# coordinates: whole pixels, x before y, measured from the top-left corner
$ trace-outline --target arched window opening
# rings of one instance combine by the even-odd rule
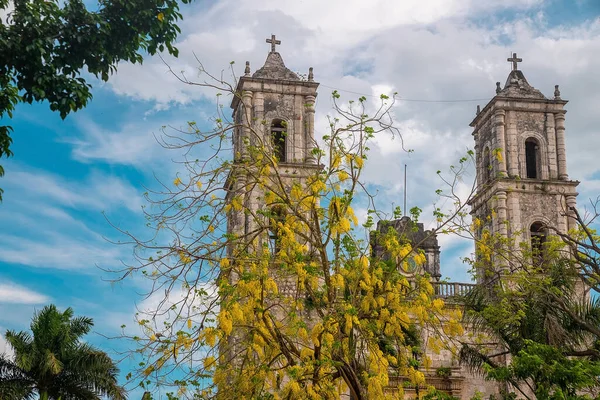
[[[531,245],[532,253],[533,257],[539,259],[543,255],[543,251],[547,238],[547,230],[544,224],[540,222],[534,222],[530,228]]]
[[[489,182],[492,178],[492,174],[493,168],[491,161],[491,155],[488,147],[486,147],[484,151],[483,160],[483,164],[484,170],[483,172],[484,176],[484,180],[485,182]]]
[[[286,162],[286,153],[287,131],[286,122],[282,120],[277,119],[272,121],[271,128],[271,137],[273,149],[273,154],[279,162]]]
[[[530,138],[525,141],[526,177],[532,179],[539,179],[539,156],[538,152],[539,148],[537,140]]]

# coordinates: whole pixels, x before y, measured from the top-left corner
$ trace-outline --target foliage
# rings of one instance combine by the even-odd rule
[[[133,337],[144,360],[137,376],[145,388],[157,385],[176,388],[179,396],[193,398],[332,399],[349,392],[356,399],[402,398],[402,387],[386,389],[397,375],[407,376],[413,386],[424,382],[424,376],[418,367],[430,365],[418,339],[424,327],[439,333],[425,345],[440,350],[445,334],[461,334],[460,311],[444,309],[444,301],[433,297],[433,288],[427,275],[418,273],[410,280],[397,268],[410,260],[421,266],[426,256],[393,230],[382,232],[376,239],[387,255],[372,255],[366,236],[375,218],[390,218],[378,211],[362,177],[368,154],[368,144],[376,135],[395,134],[391,111],[395,101],[385,95],[374,108],[364,99],[339,105],[339,94],[333,92],[334,111],[322,147],[312,140],[303,168],[283,164],[273,153],[273,144],[262,134],[270,124],[252,116],[241,101],[236,120],[229,121],[219,105],[214,129],[202,130],[192,121],[188,131],[166,132],[166,147],[186,149],[185,174],[180,174],[160,192],[149,194],[148,225],[156,229],[152,240],[141,240],[123,230],[135,247],[139,263],[120,271],[124,276],[140,274],[149,280],[153,289],[146,295],[161,304],[155,310],[140,310],[138,320],[144,334]],[[236,101],[244,95],[203,71],[210,87],[218,86]],[[370,210],[364,227],[360,227],[353,207],[365,203]],[[439,210],[440,229],[446,227]],[[413,218],[421,212],[415,208]]]
[[[2,57],[0,64],[0,119],[12,118],[15,107],[19,102],[48,101],[51,111],[58,111],[63,119],[71,112],[84,108],[92,97],[91,86],[82,75],[85,71],[106,82],[116,70],[118,63],[122,61],[141,63],[143,59],[141,51],[153,54],[166,48],[170,54],[177,56],[178,51],[173,44],[180,30],[176,23],[181,17],[178,0],[151,0],[141,1],[119,0],[99,0],[96,11],[89,11],[83,0],[70,0],[63,2],[56,0],[13,0],[14,10],[9,14],[8,21],[0,21],[0,53]],[[0,157],[13,155],[10,149],[12,126],[0,125]],[[0,0],[0,10],[8,9],[10,0]],[[5,172],[0,165],[0,177]],[[180,0],[185,4],[191,0]]]
[[[420,399],[427,400],[458,400],[458,398],[432,388]]]
[[[81,341],[82,337],[90,331],[94,321],[87,317],[74,317],[71,307],[61,312],[53,305],[49,305],[34,315],[31,325],[31,333],[23,331],[17,332],[8,330],[4,336],[14,350],[15,354],[14,362],[5,355],[0,355],[0,398],[7,400],[18,400],[39,398],[43,400],[98,400],[103,396],[109,399],[120,400],[126,398],[124,389],[117,384],[118,369],[107,354]]]
[[[523,381],[530,380],[535,383],[535,398],[540,399],[582,399],[590,397],[583,395],[579,395],[578,391],[589,388],[594,388],[598,386],[598,376],[600,376],[600,364],[587,358],[578,358],[568,357],[559,347],[537,343],[526,339],[523,349],[513,357],[509,365],[495,368],[489,368],[488,377],[499,381]]]
[[[584,296],[584,287],[579,275],[579,266],[566,250],[565,243],[557,237],[549,238],[540,248],[496,234],[489,233],[482,221],[475,219],[472,225],[472,233],[480,229],[476,242],[476,258],[471,262],[481,284],[465,297],[465,321],[474,330],[481,333],[472,341],[463,343],[460,355],[462,362],[481,372],[489,379],[509,383],[523,398],[576,399],[584,391],[593,391],[599,386],[600,348],[596,331],[600,323],[600,300]]]
[[[447,378],[451,376],[451,369],[448,367],[440,367],[436,369],[436,375],[443,378]]]
[[[578,264],[578,272],[589,288],[600,294],[600,237],[597,232],[596,226],[600,215],[600,210],[598,210],[600,200],[599,196],[595,201],[591,201],[589,209],[581,212],[575,208],[570,208],[566,214],[569,219],[574,223],[575,228],[566,233],[560,231],[554,227],[549,227],[553,233],[560,237],[570,250]]]

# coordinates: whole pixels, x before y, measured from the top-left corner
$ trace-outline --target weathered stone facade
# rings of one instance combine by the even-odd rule
[[[406,267],[402,268],[404,273],[410,277],[419,274],[428,273],[435,281],[439,281],[441,276],[440,269],[440,247],[433,231],[424,230],[423,224],[413,222],[410,217],[404,217],[400,219],[389,221],[378,221],[376,230],[370,233],[370,242],[373,254],[377,258],[387,260],[390,258],[385,253],[381,244],[376,238],[377,234],[381,233],[385,233],[388,229],[392,229],[402,237],[410,241],[415,249],[421,251],[426,258],[425,264],[421,266],[417,266],[412,260],[406,262]]]
[[[317,94],[316,90],[319,84],[313,81],[311,75],[309,81],[304,81],[285,66],[279,53],[270,51],[264,66],[251,75],[249,65],[246,66],[246,73],[239,80],[231,106],[236,127],[233,134],[234,163],[243,160],[249,148],[262,146],[273,151],[273,146],[279,145],[282,158],[278,161],[276,177],[284,180],[289,188],[295,183],[304,184],[305,178],[319,168],[313,156],[314,140],[314,106]],[[243,194],[245,209],[254,212],[265,206],[262,193],[256,184],[249,191],[246,185],[245,170],[234,168],[230,177],[229,195]],[[242,234],[256,228],[242,210],[230,212],[228,232]],[[274,144],[272,136],[275,123],[282,131],[282,143]]]
[[[496,95],[477,115],[471,123],[475,144],[477,184],[477,193],[471,203],[473,216],[486,222],[491,232],[515,239],[517,243],[531,240],[531,227],[536,223],[555,226],[564,233],[570,228],[566,213],[569,207],[575,206],[578,182],[570,180],[567,176],[564,126],[566,101],[561,99],[557,86],[553,98],[549,99],[530,85],[515,63],[502,89],[498,82]],[[236,91],[239,95],[234,98],[231,105],[237,126],[233,134],[234,150],[234,163],[247,157],[248,145],[276,146],[272,138],[277,126],[286,128],[282,148],[278,149],[281,158],[277,166],[277,173],[289,187],[297,182],[305,186],[305,178],[320,168],[313,157],[314,141],[314,108],[318,84],[313,81],[312,70],[308,73],[308,80],[302,80],[284,65],[282,58],[274,49],[276,42],[273,36],[273,46],[264,66],[251,75],[247,64],[245,76],[240,78]],[[468,399],[480,392],[486,398],[499,392],[503,387],[470,372],[459,364],[452,352],[443,349],[440,353],[427,353],[433,363],[425,372],[428,384],[463,399]],[[428,258],[423,270],[432,277],[436,294],[447,299],[450,307],[459,307],[451,302],[451,298],[468,290],[471,284],[440,282],[440,248],[434,235],[405,217],[399,220],[378,222],[377,231],[383,232],[390,228],[408,237]],[[264,195],[257,186],[247,187],[243,172],[229,177],[229,197],[240,193],[244,198],[244,209],[254,213],[265,206]],[[256,228],[243,210],[230,212],[227,232],[242,235]],[[294,290],[284,280],[280,284],[283,292]],[[406,392],[408,399],[416,394],[415,388],[407,388]],[[403,377],[393,377],[390,383],[394,386]],[[382,251],[372,239],[374,253]],[[424,341],[435,332],[424,332]],[[474,334],[467,327],[467,336]],[[407,275],[418,273],[412,270]]]
[[[556,227],[561,232],[566,232],[572,227],[573,219],[567,218],[568,208],[576,205],[576,188],[579,182],[569,180],[566,167],[565,130],[564,126],[566,101],[561,99],[559,89],[555,87],[554,98],[549,99],[529,84],[524,75],[514,64],[503,88],[497,83],[497,94],[482,110],[478,109],[477,115],[470,125],[474,128],[477,183],[477,193],[471,203],[473,217],[478,218],[489,231],[514,240],[515,250],[522,241],[531,242],[533,225]],[[503,385],[489,381],[461,366],[451,351],[443,350],[436,353],[427,350],[427,355],[432,361],[432,365],[424,371],[428,384],[462,399],[469,399],[478,393],[487,398],[509,388]],[[414,245],[427,253],[430,249],[435,248],[439,258],[439,247],[434,236],[423,230],[422,226],[412,231],[405,228],[410,220],[381,221],[376,228],[381,233],[392,227],[401,235],[409,238]],[[436,295],[446,298],[448,307],[458,307],[451,302],[454,295],[461,294],[470,289],[470,284],[437,282],[441,266],[433,264],[428,256],[428,262],[421,272],[429,273],[432,277]],[[466,326],[465,339],[477,334]],[[417,391],[413,388],[406,391],[407,397],[415,396]],[[427,341],[434,332],[423,332],[423,341]],[[445,371],[444,377],[440,377],[439,371]],[[501,359],[495,362],[503,363],[507,360]],[[375,247],[374,253],[382,250]]]
[[[497,94],[477,115],[470,125],[474,128],[478,191],[477,195],[471,203],[473,216],[485,222],[488,215],[493,215],[490,228],[491,232],[514,238],[516,242],[529,241],[531,226],[537,222],[556,227],[564,233],[570,228],[566,214],[569,207],[575,206],[578,181],[570,181],[567,174],[564,125],[566,101],[561,99],[557,86],[554,98],[548,99],[541,92],[530,85],[521,71],[515,68],[510,74],[503,89],[498,86]]]

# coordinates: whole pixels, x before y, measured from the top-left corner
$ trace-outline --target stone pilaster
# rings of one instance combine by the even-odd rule
[[[567,219],[566,215],[563,215],[563,209],[566,213],[567,207],[566,200],[564,196],[560,195],[556,195],[556,210],[558,215],[555,217],[558,219],[557,228],[559,232],[564,233],[568,232],[568,226]]]
[[[268,132],[268,129],[266,129],[265,121],[264,104],[264,94],[261,92],[256,92],[253,96],[252,101],[254,109],[254,120],[252,125],[256,131],[256,135],[264,142],[269,139],[266,136]]]
[[[519,200],[517,196],[512,194],[508,194],[507,205],[508,209],[508,213],[510,224],[509,226],[510,230],[510,235],[513,240],[517,246],[520,241],[522,234],[521,217],[521,213]]]
[[[481,153],[482,151],[482,147],[476,139],[474,148],[475,156],[475,161],[477,186],[478,190],[484,184],[483,180],[482,161],[482,157]],[[476,137],[477,133],[478,132],[474,132],[473,136]]]
[[[517,140],[517,133],[513,123],[512,124],[512,119],[515,114],[511,111],[507,111],[504,119],[505,123],[505,131],[507,139],[507,153],[508,173],[509,177],[519,177],[519,152]]]
[[[507,111],[505,118],[505,127],[506,135],[508,139],[508,146],[510,150],[510,153],[508,157],[509,169],[509,176],[513,178],[517,178],[521,176],[519,165],[519,155],[518,136],[516,122],[516,115],[515,111]]]
[[[306,124],[305,135],[305,161],[312,164],[316,164],[316,159],[313,153],[314,148],[315,144],[314,135],[314,119],[315,111],[314,107],[316,98],[315,96],[310,95],[305,97],[305,111],[306,115],[304,123]]]
[[[546,113],[545,117],[546,125],[547,151],[548,157],[548,161],[549,179],[556,180],[558,177],[558,170],[556,148],[556,140],[554,114],[550,113]]]
[[[575,220],[573,211],[576,207],[576,197],[574,196],[568,196],[566,197],[567,217],[567,226],[568,230],[575,229],[577,226],[576,220]]]
[[[507,156],[506,152],[505,133],[505,116],[506,112],[502,109],[497,109],[494,113],[494,124],[495,138],[497,146],[501,153],[501,157],[497,157],[495,153],[496,149],[490,149],[494,154],[494,159],[496,160],[498,167],[498,177],[506,177],[507,175],[506,160]]]
[[[507,226],[507,193],[504,191],[500,191],[496,193],[497,204],[497,208],[496,213],[497,211],[496,231],[504,237],[508,237]]]
[[[255,139],[253,138],[251,126],[252,120],[252,97],[253,93],[250,91],[243,91],[242,94],[243,113],[242,120],[242,158],[248,157],[247,144],[255,144]]]
[[[564,113],[560,113],[555,115],[556,139],[557,146],[558,168],[558,178],[561,180],[568,180],[566,160],[565,130],[564,121],[565,123],[565,117]]]

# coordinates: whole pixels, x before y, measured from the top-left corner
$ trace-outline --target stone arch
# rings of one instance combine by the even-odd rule
[[[522,136],[521,149],[521,156],[523,161],[521,164],[521,176],[530,179],[548,179],[548,165],[547,142],[544,136],[534,132],[527,132]]]
[[[543,233],[545,236],[545,241],[551,234],[547,226],[552,226],[552,222],[550,218],[540,213],[535,213],[523,221],[522,230],[523,237],[531,246],[532,242],[532,227],[535,228],[536,233]],[[539,231],[540,228],[544,228],[542,232]]]
[[[290,138],[288,132],[289,123],[285,119],[281,118],[272,118],[270,125],[270,142],[273,150],[273,154],[279,162],[285,162],[289,160],[290,156],[288,143]]]
[[[541,221],[537,220],[530,225],[529,226],[529,241],[531,246],[532,252],[532,257],[541,257],[544,251],[544,246],[547,241],[548,237],[548,231],[547,224]]]

